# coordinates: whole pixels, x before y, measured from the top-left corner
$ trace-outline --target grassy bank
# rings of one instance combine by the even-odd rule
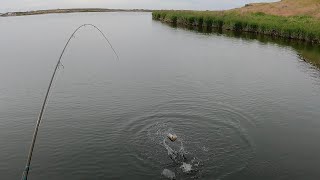
[[[263,34],[307,41],[315,43],[320,43],[320,19],[318,18],[307,15],[285,16],[267,14],[263,12],[248,12],[244,13],[238,10],[224,11],[184,11],[164,10],[159,11],[154,11],[152,14],[153,19],[165,22],[191,26],[198,26],[212,28],[216,28],[228,30],[249,32]]]

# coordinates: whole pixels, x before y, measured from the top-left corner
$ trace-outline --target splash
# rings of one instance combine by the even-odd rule
[[[191,101],[170,101],[159,105],[151,106],[138,113],[125,125],[124,129],[130,133],[123,135],[123,142],[131,144],[137,147],[135,153],[129,145],[127,149],[131,154],[135,154],[140,157],[137,162],[139,168],[143,165],[147,165],[155,169],[160,167],[161,171],[157,174],[161,174],[162,170],[168,169],[175,173],[176,179],[222,179],[244,170],[247,168],[255,154],[255,145],[253,139],[251,138],[249,128],[256,127],[254,117],[240,110],[230,106],[219,103]],[[175,134],[179,137],[173,143],[168,137],[168,133]],[[139,169],[143,172],[149,172]]]
[[[166,138],[164,138],[163,143],[163,144],[167,151],[168,155],[173,161],[173,162],[178,163],[184,162],[186,159],[186,155],[185,157],[186,151],[184,149],[184,147],[182,141],[180,141],[180,146],[179,150],[175,150],[169,146],[166,142]]]
[[[183,172],[187,173],[191,171],[192,170],[192,166],[193,165],[189,164],[186,163],[184,161],[180,167],[183,171]]]
[[[164,169],[162,173],[160,174],[167,178],[171,180],[177,179],[176,178],[175,173],[168,169]]]
[[[162,143],[167,152],[167,154],[174,164],[172,165],[175,169],[178,176],[190,175],[195,178],[198,177],[198,174],[200,166],[199,166],[201,162],[196,156],[186,151],[183,142],[183,140],[178,140],[174,142],[170,141],[165,137],[164,138],[162,142]]]

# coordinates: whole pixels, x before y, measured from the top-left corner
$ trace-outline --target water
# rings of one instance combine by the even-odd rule
[[[92,23],[102,29],[110,39],[120,56],[120,62],[116,60],[111,50],[96,31],[88,27],[81,30],[72,41],[62,61],[64,68],[60,68],[40,129],[30,170],[30,179],[164,179],[173,175],[179,179],[318,179],[320,175],[318,168],[320,164],[320,145],[318,141],[320,134],[320,71],[314,66],[301,60],[298,54],[312,54],[312,57],[319,57],[315,47],[259,39],[215,33],[200,33],[179,28],[174,28],[158,22],[152,21],[150,13],[76,13],[4,18],[0,18],[0,179],[19,179],[23,170],[35,123],[51,73],[65,42],[72,31],[78,26],[84,23]],[[166,137],[167,133],[175,133],[178,137],[177,141],[171,143]]]

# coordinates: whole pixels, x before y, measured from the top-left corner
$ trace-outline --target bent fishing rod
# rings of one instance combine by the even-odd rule
[[[37,120],[33,136],[29,152],[26,165],[24,170],[22,176],[21,180],[27,180],[30,168],[33,152],[40,124],[43,117],[44,112],[48,99],[55,76],[58,69],[60,65],[62,66],[61,60],[69,43],[76,33],[82,28],[87,26],[92,27],[97,30],[101,34],[108,44],[116,56],[117,60],[119,60],[119,57],[117,53],[110,42],[105,34],[96,26],[92,24],[83,24],[74,30],[73,32],[66,43],[62,51],[56,64],[52,75],[46,92],[44,100],[41,107],[40,112],[38,116],[38,120]]]

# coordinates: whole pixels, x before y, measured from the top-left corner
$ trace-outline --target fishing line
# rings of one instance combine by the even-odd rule
[[[37,136],[40,123],[42,119],[45,107],[46,106],[50,91],[57,71],[60,65],[61,66],[63,67],[61,60],[69,43],[76,33],[82,28],[88,26],[92,27],[100,32],[100,33],[106,41],[116,56],[117,60],[119,60],[119,57],[117,53],[110,42],[105,34],[96,26],[92,24],[83,24],[73,31],[73,32],[69,38],[62,51],[57,62],[50,80],[49,85],[46,92],[44,100],[42,104],[40,112],[38,118],[35,128],[32,141],[29,152],[27,161],[26,166],[23,172],[22,178],[20,179],[25,180],[27,180],[28,176],[34,148]]]

